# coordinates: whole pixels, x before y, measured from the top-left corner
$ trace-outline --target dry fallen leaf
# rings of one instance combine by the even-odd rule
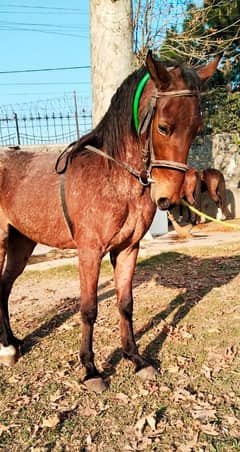
[[[2,424],[0,424],[0,436],[3,434],[1,433],[8,432],[10,431],[10,426],[6,426]]]
[[[83,416],[88,417],[93,416],[97,416],[97,414],[98,414],[96,409],[89,407],[85,407],[84,409],[80,411],[80,415]]]
[[[216,411],[214,408],[208,407],[210,408],[205,408],[200,406],[194,405],[192,410],[191,411],[192,416],[194,419],[198,419],[202,422],[205,422],[210,419],[216,419]]]
[[[172,365],[167,367],[167,371],[170,373],[178,373],[179,371],[179,367],[176,365]]]
[[[55,428],[60,422],[60,418],[58,414],[55,414],[55,415],[44,418],[41,424],[41,427],[44,428]]]
[[[146,420],[150,428],[154,431],[156,428],[157,421],[156,417],[156,413],[153,413],[149,415],[146,418]]]
[[[129,399],[127,395],[123,393],[119,392],[121,393],[117,393],[115,397],[115,399],[124,404],[127,404],[129,401]]]
[[[212,369],[207,366],[208,365],[203,364],[201,371],[200,371],[202,375],[204,375],[207,379],[211,381],[212,379]]]
[[[146,425],[146,417],[142,417],[144,418],[139,419],[135,425],[135,428],[138,434],[142,434]]]
[[[135,430],[136,430],[138,434],[142,434],[144,430],[147,425],[151,428],[152,431],[156,431],[157,421],[156,413],[154,411],[147,416],[145,416],[139,419],[136,424],[135,426]]]
[[[218,436],[219,434],[219,432],[217,431],[215,426],[211,424],[204,424],[206,425],[201,425],[200,428],[202,432],[208,435],[213,436]]]

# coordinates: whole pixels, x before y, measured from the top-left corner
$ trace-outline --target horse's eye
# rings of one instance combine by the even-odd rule
[[[169,135],[169,129],[166,125],[162,124],[159,124],[158,126],[158,130],[161,134],[165,136]]]

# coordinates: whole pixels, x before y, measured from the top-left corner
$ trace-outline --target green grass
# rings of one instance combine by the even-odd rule
[[[40,315],[26,325],[24,315],[13,321],[14,330],[20,335],[23,330],[28,336],[26,353],[12,369],[2,368],[0,380],[0,451],[97,451],[101,452],[148,451],[166,452],[171,451],[204,451],[231,452],[240,450],[240,358],[239,354],[240,332],[240,280],[239,276],[240,250],[237,243],[209,248],[181,248],[173,252],[162,253],[158,256],[139,259],[134,280],[134,323],[139,349],[156,367],[160,367],[160,374],[155,382],[141,382],[134,373],[132,365],[121,358],[118,319],[115,297],[105,287],[99,307],[98,321],[95,328],[94,347],[98,367],[108,373],[110,385],[107,392],[100,394],[88,393],[82,383],[83,371],[78,360],[79,340],[81,329],[74,302],[70,303],[71,314],[65,317],[63,308],[61,322],[56,321],[57,309],[51,308],[46,315]],[[78,275],[76,266],[64,266],[57,269],[34,273],[34,278],[45,280],[49,278],[56,280],[65,278],[66,282]],[[104,261],[101,275],[108,276],[112,274],[111,265]],[[17,283],[24,285],[33,272],[28,272]]]

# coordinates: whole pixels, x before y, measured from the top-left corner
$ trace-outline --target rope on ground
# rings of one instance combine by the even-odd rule
[[[235,229],[240,230],[240,225],[228,222],[224,222],[221,220],[219,220],[208,215],[200,211],[194,207],[189,204],[188,202],[183,199],[180,200],[181,204],[189,208],[192,212],[209,220],[219,224],[219,223],[225,226],[226,227],[234,228]]]

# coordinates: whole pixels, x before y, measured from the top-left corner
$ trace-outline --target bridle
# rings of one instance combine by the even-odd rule
[[[142,118],[139,122],[138,111],[140,99],[145,86],[150,77],[149,73],[146,73],[145,75],[139,83],[135,93],[133,104],[133,120],[135,129],[139,136],[146,134],[146,147],[144,151],[145,170],[140,174],[139,179],[140,183],[144,185],[148,185],[155,182],[151,177],[151,172],[153,168],[166,168],[186,172],[189,167],[185,164],[180,162],[169,160],[163,160],[155,159],[154,149],[152,139],[152,125],[153,119],[156,109],[157,99],[163,97],[185,97],[200,96],[200,92],[195,90],[177,90],[160,92],[156,90],[142,116]],[[143,176],[143,172],[146,174]]]
[[[148,186],[156,181],[151,177],[152,168],[165,168],[180,171],[185,173],[188,169],[187,165],[180,162],[169,160],[161,160],[155,159],[155,155],[152,140],[152,125],[157,103],[157,99],[161,97],[171,97],[200,96],[200,91],[184,90],[167,91],[161,92],[157,91],[152,95],[149,103],[142,116],[142,118],[139,122],[138,115],[138,108],[141,95],[150,75],[147,73],[140,82],[136,90],[133,105],[133,120],[136,131],[140,139],[144,133],[146,137],[145,144],[145,149],[143,149],[143,155],[144,169],[140,171],[137,170],[125,162],[118,160],[92,145],[85,145],[83,149],[101,156],[113,162],[127,171],[139,180],[140,184],[144,186]],[[71,143],[59,156],[56,162],[55,167],[56,172],[62,176],[60,186],[61,201],[65,219],[72,237],[73,237],[73,226],[70,218],[68,212],[65,195],[65,191],[64,174],[67,168],[71,151],[71,147],[76,143]],[[65,161],[63,167],[59,168],[61,162],[65,157]]]
[[[146,73],[139,83],[136,89],[133,104],[133,121],[136,132],[140,138],[144,133],[146,136],[145,149],[143,149],[144,169],[140,171],[137,170],[125,162],[120,161],[109,155],[92,145],[85,145],[84,149],[101,156],[115,163],[125,169],[131,174],[138,179],[143,186],[147,186],[155,182],[151,176],[152,168],[165,168],[185,172],[189,169],[186,164],[180,162],[169,160],[163,160],[155,159],[154,149],[152,139],[152,125],[153,119],[156,109],[157,99],[163,97],[185,97],[200,96],[200,92],[195,90],[187,90],[189,89],[170,91],[157,91],[152,95],[147,107],[144,112],[140,121],[138,117],[138,111],[140,99],[145,86],[150,77],[150,73]],[[71,143],[59,156],[56,162],[55,169],[58,174],[63,174],[66,170],[68,164],[69,156],[68,152],[72,145]],[[59,164],[66,154],[67,156],[63,168],[59,169]]]

